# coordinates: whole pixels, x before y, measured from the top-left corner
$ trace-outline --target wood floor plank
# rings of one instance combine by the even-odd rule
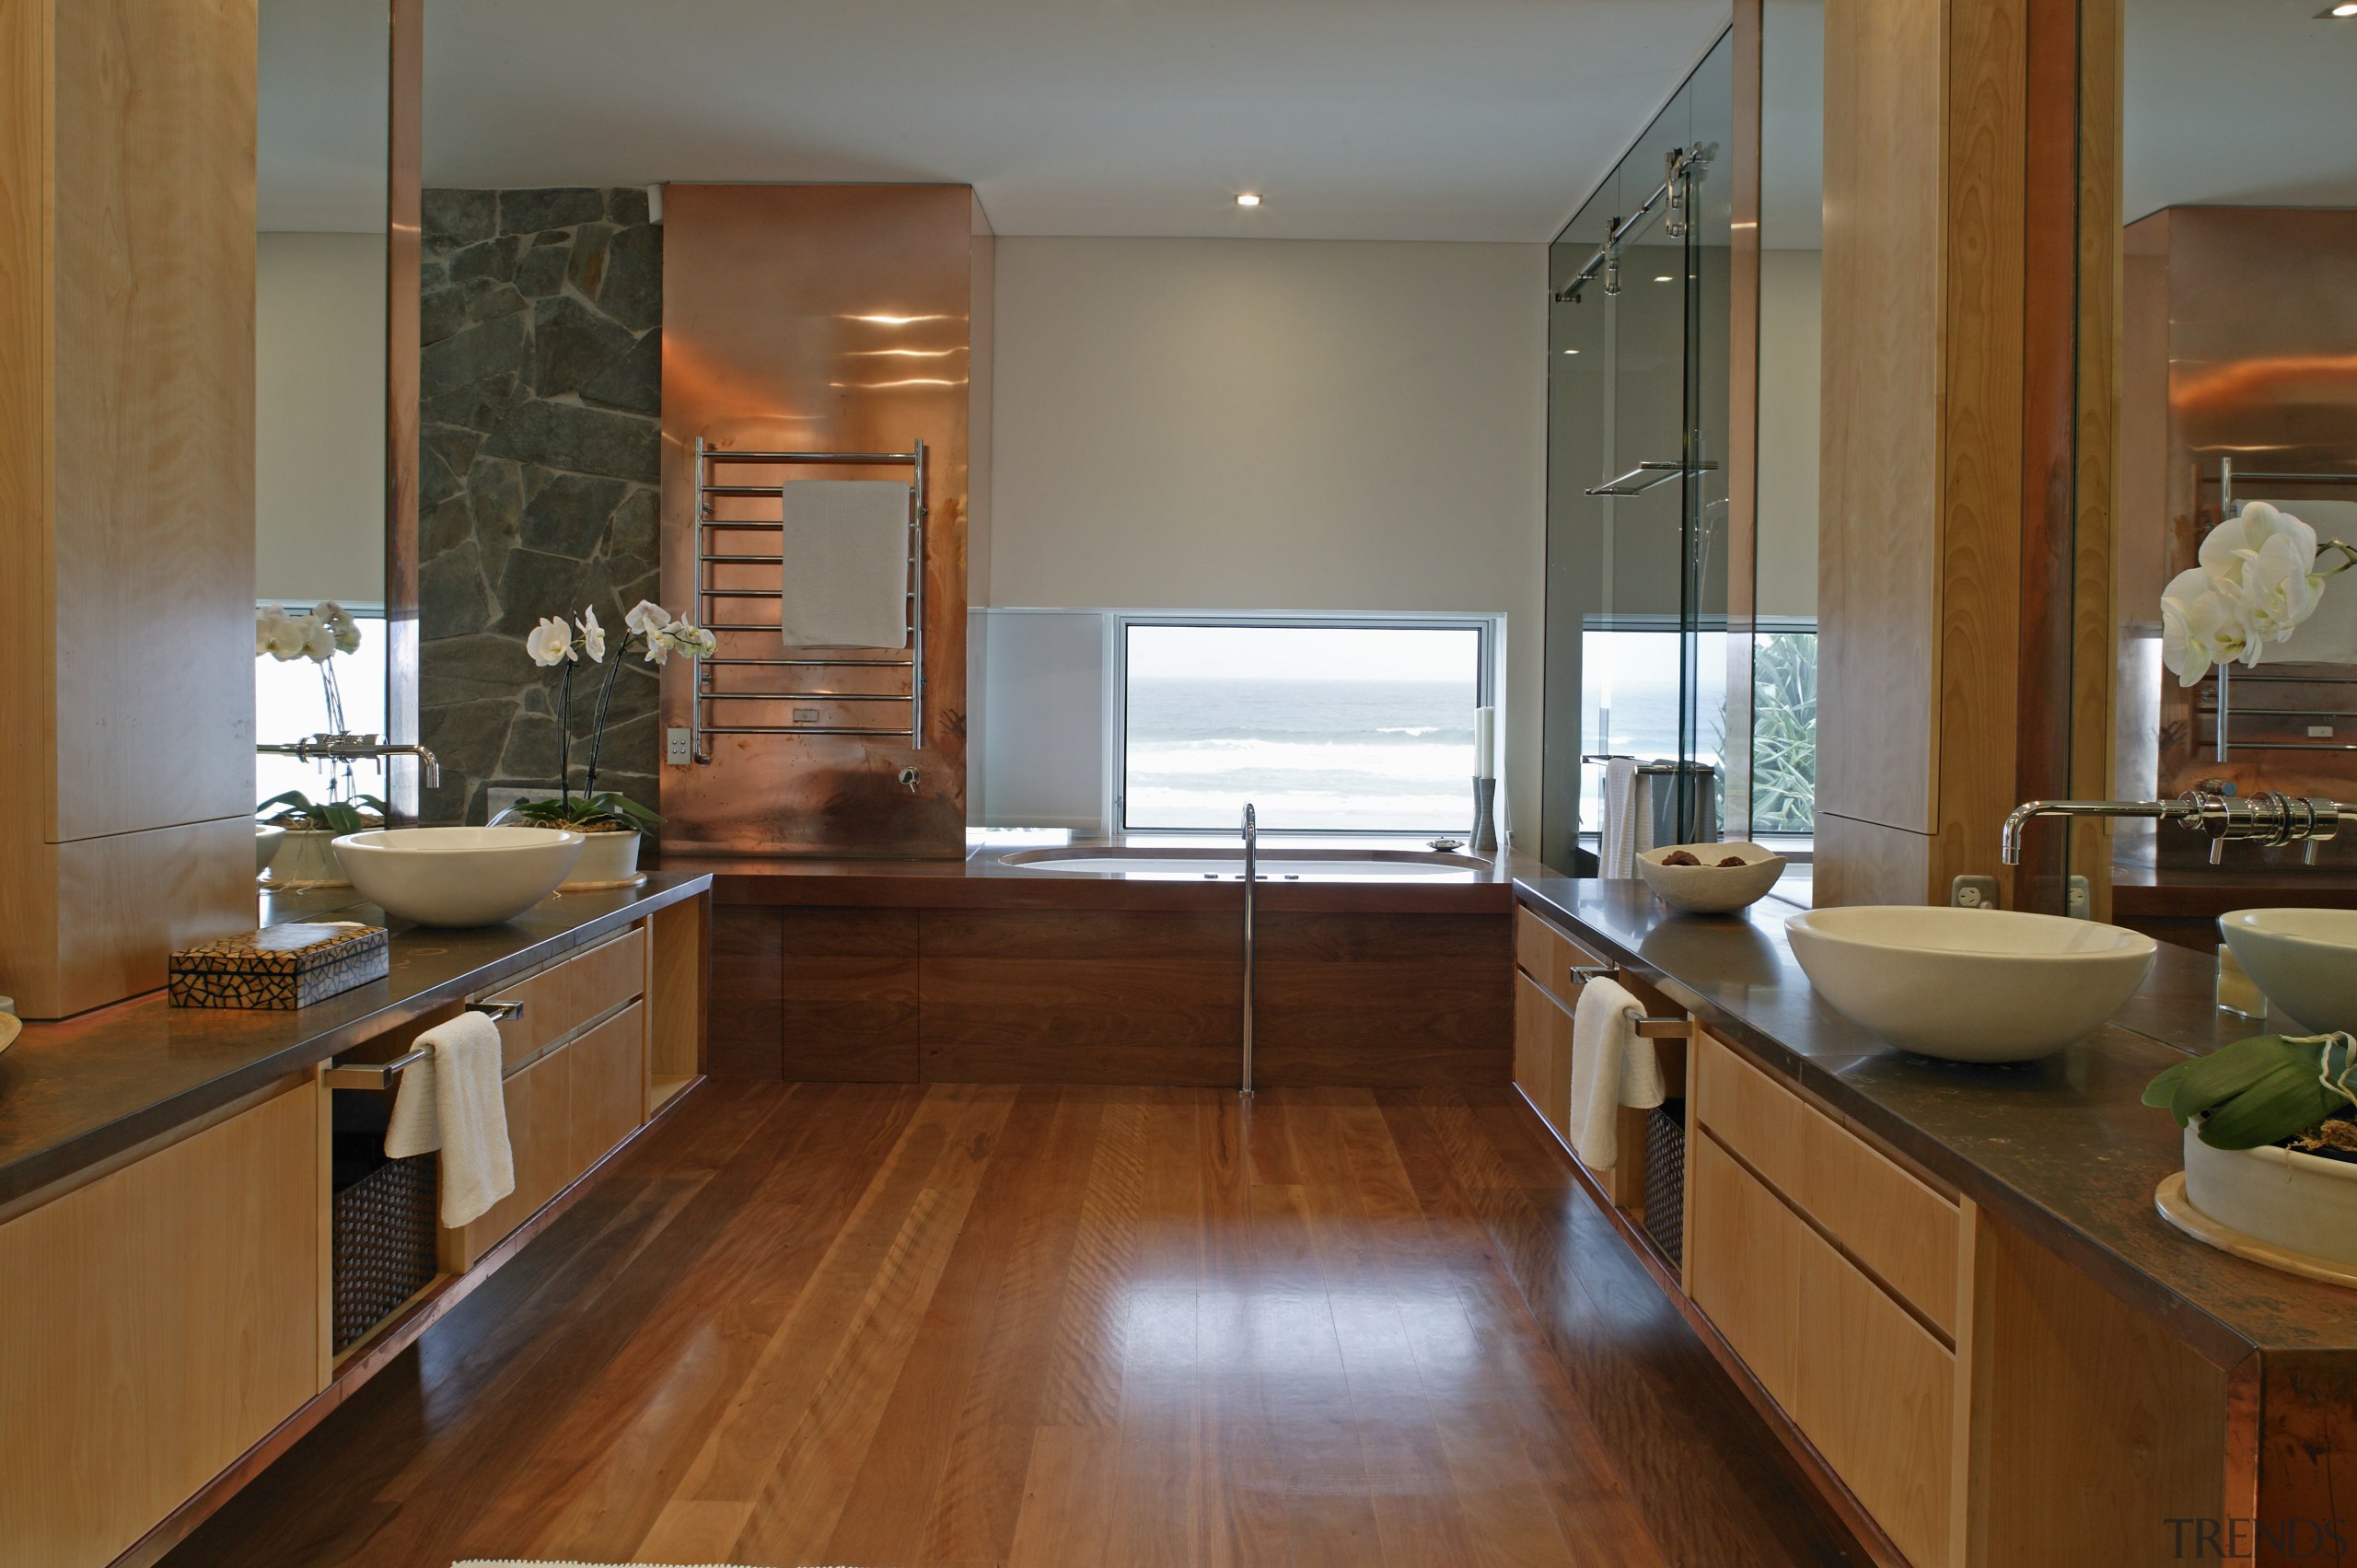
[[[1108,1087],[731,1083],[706,1086],[608,1169],[578,1204],[168,1558],[164,1568],[444,1568],[461,1556],[953,1568],[1188,1564],[1188,1568],[1816,1568],[1864,1560],[1794,1482],[1772,1440],[1518,1106],[1492,1090],[1192,1090]]]

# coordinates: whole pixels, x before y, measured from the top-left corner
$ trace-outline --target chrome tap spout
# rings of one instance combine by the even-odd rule
[[[439,785],[439,761],[431,750],[418,743],[391,744],[380,741],[377,735],[343,732],[319,734],[289,743],[266,743],[256,745],[257,753],[290,756],[302,761],[350,761],[368,759],[379,761],[397,755],[412,755],[419,763],[421,786],[432,789]]]
[[[2231,782],[2211,779],[2173,800],[2041,800],[2024,803],[2009,813],[2001,831],[2000,861],[2005,865],[2019,865],[2023,833],[2029,821],[2041,817],[2169,820],[2210,839],[2210,860],[2218,865],[2228,841],[2250,841],[2270,847],[2297,842],[2306,845],[2306,856],[2313,865],[2315,844],[2334,839],[2344,818],[2357,815],[2357,804],[2318,797],[2295,797],[2270,790],[2239,799]]]

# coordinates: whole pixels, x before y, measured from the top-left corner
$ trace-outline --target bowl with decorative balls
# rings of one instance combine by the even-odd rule
[[[1660,846],[1636,855],[1638,874],[1658,899],[1674,909],[1694,913],[1727,913],[1745,908],[1767,894],[1780,878],[1788,862],[1782,856],[1759,844],[1745,842]]]

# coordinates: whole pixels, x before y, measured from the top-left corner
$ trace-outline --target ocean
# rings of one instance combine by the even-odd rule
[[[1471,824],[1475,690],[1471,681],[1199,679],[1132,676],[1128,704],[1126,821],[1132,828],[1234,830],[1248,800],[1261,827],[1272,830],[1373,830],[1465,833]]]

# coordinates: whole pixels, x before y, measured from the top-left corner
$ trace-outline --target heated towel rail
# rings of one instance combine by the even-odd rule
[[[726,470],[746,467],[841,466],[911,468],[907,657],[901,658],[797,657],[798,649],[771,656],[719,652],[696,663],[690,714],[690,753],[698,765],[714,761],[704,740],[711,736],[819,735],[902,738],[915,750],[923,748],[923,610],[928,452],[921,439],[906,453],[749,451],[717,447],[699,436],[695,450],[695,590],[699,621],[713,633],[778,632],[778,622],[722,618],[731,606],[749,600],[780,601],[783,591],[784,483],[729,483]],[[787,704],[805,703],[905,703],[909,714],[907,727],[810,722],[766,724],[737,718],[717,724],[719,703]],[[908,691],[738,688],[729,683],[726,671],[747,670],[784,682],[788,670],[905,668],[910,672]],[[715,567],[772,567],[782,575],[771,587],[738,587],[739,573],[726,586],[714,582]],[[778,502],[779,517],[721,517],[717,502]],[[780,548],[773,553],[750,547],[744,536],[777,535]]]

